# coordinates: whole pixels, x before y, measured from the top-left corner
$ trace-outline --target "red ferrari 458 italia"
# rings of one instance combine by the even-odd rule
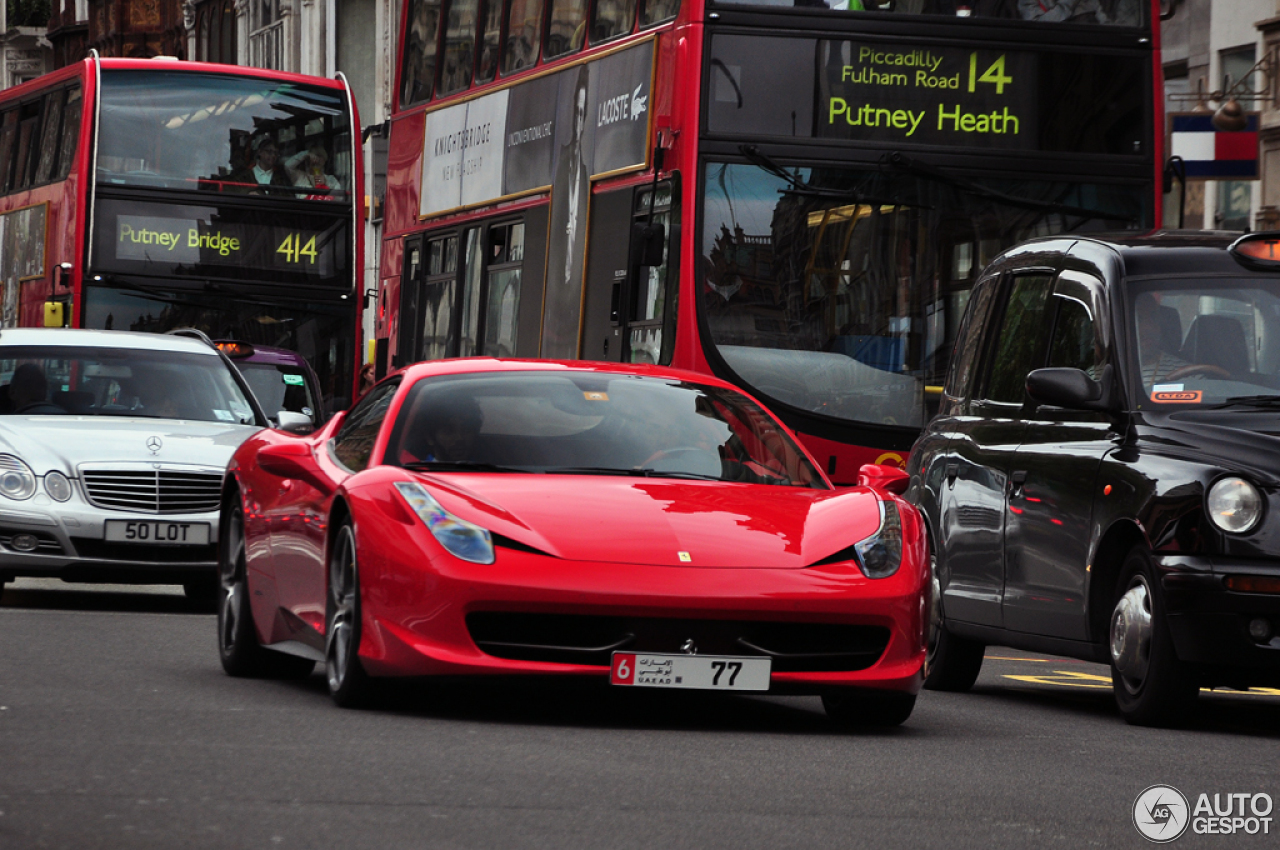
[[[829,716],[848,725],[898,725],[909,716],[921,685],[930,584],[927,546],[916,510],[894,494],[906,484],[905,474],[882,467],[864,467],[864,486],[836,489],[781,423],[729,383],[663,368],[568,362],[463,359],[413,365],[376,385],[351,409],[308,436],[263,430],[243,444],[229,464],[221,512],[219,646],[223,668],[235,676],[305,676],[322,660],[332,697],[342,707],[365,702],[377,677],[519,674],[601,677],[618,686],[822,695]]]

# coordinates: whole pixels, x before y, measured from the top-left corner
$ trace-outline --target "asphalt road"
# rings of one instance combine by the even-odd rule
[[[398,687],[378,710],[342,711],[331,705],[319,674],[304,682],[236,680],[223,675],[216,658],[214,617],[192,610],[177,588],[84,590],[52,581],[23,580],[9,587],[0,603],[0,848],[136,848],[894,848],[1146,847],[1131,820],[1135,798],[1150,785],[1170,783],[1195,803],[1199,794],[1264,793],[1280,800],[1280,694],[1205,694],[1199,727],[1175,732],[1127,727],[1113,709],[1105,667],[992,648],[977,688],[968,695],[925,693],[902,729],[851,735],[832,728],[815,698],[738,697],[611,690],[606,686],[514,683]],[[1271,836],[1185,834],[1173,846],[1226,848],[1276,846],[1280,809],[1272,813]]]

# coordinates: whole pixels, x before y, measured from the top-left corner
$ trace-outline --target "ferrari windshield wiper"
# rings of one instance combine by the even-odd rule
[[[564,467],[545,470],[549,474],[594,474],[654,478],[682,478],[704,480],[723,480],[718,476],[713,476],[689,472],[656,470],[648,467],[623,468],[609,467]]]
[[[407,469],[417,471],[464,471],[524,473],[530,470],[484,462],[470,461],[420,460],[403,463],[402,466]]]
[[[1245,396],[1228,397],[1224,402],[1206,406],[1201,409],[1218,409],[1241,406],[1264,409],[1280,407],[1280,395],[1251,395]]]

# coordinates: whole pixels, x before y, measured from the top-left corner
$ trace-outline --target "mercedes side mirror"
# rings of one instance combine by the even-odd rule
[[[298,412],[286,410],[280,410],[275,417],[275,427],[279,430],[294,434],[308,434],[314,430],[314,422],[311,416]]]

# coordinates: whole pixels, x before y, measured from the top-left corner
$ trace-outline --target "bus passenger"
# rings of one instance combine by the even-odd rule
[[[251,147],[253,154],[253,160],[251,164],[233,174],[232,181],[243,185],[236,187],[241,191],[253,194],[261,194],[265,190],[253,188],[266,186],[277,187],[292,187],[294,183],[279,157],[279,149],[274,139],[269,134],[263,134],[254,138]]]
[[[284,167],[292,179],[292,186],[317,190],[317,195],[308,197],[333,197],[332,193],[342,188],[337,178],[333,175],[326,172],[328,156],[323,146],[318,143],[313,143],[305,149],[285,160]]]

